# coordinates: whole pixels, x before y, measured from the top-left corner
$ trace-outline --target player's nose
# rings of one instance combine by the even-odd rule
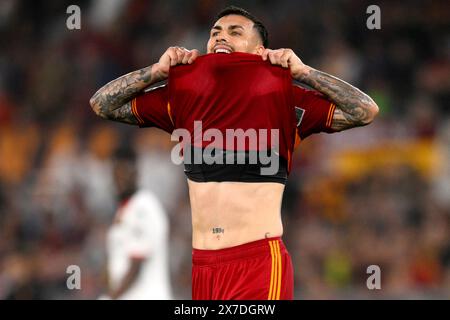
[[[221,35],[217,37],[216,40],[216,44],[218,43],[222,43],[226,44],[228,41],[229,40],[225,37],[227,36]]]

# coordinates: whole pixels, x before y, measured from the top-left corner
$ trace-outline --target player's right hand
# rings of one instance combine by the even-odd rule
[[[199,51],[195,49],[189,50],[183,47],[169,47],[164,53],[161,57],[156,65],[158,73],[164,79],[168,77],[170,67],[180,64],[192,64],[199,55]]]

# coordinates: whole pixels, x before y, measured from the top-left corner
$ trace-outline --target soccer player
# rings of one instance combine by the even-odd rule
[[[185,163],[191,205],[193,238],[192,299],[293,299],[293,269],[291,260],[282,240],[281,202],[294,145],[312,134],[322,132],[330,133],[370,124],[378,112],[377,104],[367,95],[344,81],[306,65],[291,49],[268,50],[268,33],[263,24],[247,11],[236,7],[229,7],[220,13],[211,30],[206,55],[200,56],[198,51],[171,46],[154,65],[130,73],[108,83],[95,93],[90,102],[95,113],[103,118],[144,127],[155,126],[170,133],[181,128],[194,135],[189,144],[183,139],[184,157],[198,149],[206,151],[205,140],[212,141],[211,137],[205,139],[198,136],[198,122],[211,133],[225,133],[228,129],[259,130],[278,130],[278,136],[263,145],[252,145],[250,139],[239,147],[222,145],[221,157],[244,155],[247,160],[253,152],[267,151],[272,155],[279,155],[277,170],[263,175],[262,169],[267,169],[260,160],[255,164]],[[307,90],[292,83],[294,79],[316,90]],[[169,83],[152,89],[151,85],[167,79]],[[215,146],[217,157],[220,144]]]
[[[128,148],[119,148],[115,154],[113,161],[113,171],[117,192],[120,202],[114,221],[107,234],[107,256],[108,260],[107,269],[109,290],[106,296],[110,299],[133,300],[167,300],[172,298],[169,274],[168,253],[168,221],[165,211],[156,197],[150,192],[146,190],[137,190],[136,183],[136,164],[134,152]]]

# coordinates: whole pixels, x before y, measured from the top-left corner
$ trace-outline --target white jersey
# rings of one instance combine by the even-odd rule
[[[130,258],[134,257],[143,259],[143,264],[137,279],[129,289],[119,299],[147,300],[162,299],[160,300],[172,299],[168,258],[168,221],[165,211],[156,197],[150,191],[138,191],[129,200],[118,209],[119,221],[114,223],[109,229],[107,237],[108,271],[111,286],[114,290],[119,285],[130,266]]]

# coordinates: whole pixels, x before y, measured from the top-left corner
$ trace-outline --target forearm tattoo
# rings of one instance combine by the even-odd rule
[[[145,68],[132,72],[110,82],[98,90],[90,100],[91,105],[95,113],[101,117],[106,119],[123,122],[131,124],[137,124],[138,122],[131,110],[131,100],[141,93],[145,88],[158,81],[152,78],[152,66],[150,66]]]
[[[336,108],[332,123],[332,128],[336,130],[342,130],[357,126],[362,126],[370,123],[373,117],[371,109],[375,104],[373,100],[367,95],[358,89],[344,81],[337,78],[324,72],[312,69],[298,80],[306,84],[327,96],[336,106]]]

